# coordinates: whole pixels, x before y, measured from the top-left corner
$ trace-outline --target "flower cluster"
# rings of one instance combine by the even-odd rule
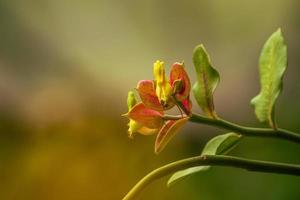
[[[133,134],[137,132],[144,135],[148,135],[157,134],[155,145],[155,153],[159,153],[166,145],[170,140],[187,121],[191,110],[191,103],[189,97],[191,86],[189,78],[184,68],[184,64],[176,62],[171,67],[169,79],[166,77],[165,72],[164,63],[160,61],[156,61],[153,68],[154,80],[143,80],[139,81],[136,88],[142,102],[137,103],[134,93],[129,90],[127,102],[128,108],[128,113],[125,114],[129,119],[128,129],[129,137],[133,138]],[[179,108],[181,113],[184,112],[178,119],[168,119],[165,115],[165,111],[174,107],[175,105]]]

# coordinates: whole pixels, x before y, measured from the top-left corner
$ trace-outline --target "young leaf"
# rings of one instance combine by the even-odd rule
[[[261,88],[260,93],[255,97],[251,100],[251,104],[255,107],[255,113],[257,117],[260,122],[268,122],[271,127],[275,129],[276,125],[274,119],[274,107],[276,100],[280,93],[282,89],[282,81],[283,77],[287,64],[287,48],[284,43],[284,39],[280,29],[279,29],[271,35],[264,45],[260,56],[259,63],[260,80]]]
[[[183,126],[188,120],[188,117],[177,120],[170,120],[166,122],[159,132],[156,138],[155,145],[155,153],[157,154],[161,152],[171,139]]]
[[[202,155],[217,155],[226,153],[240,140],[241,136],[241,135],[231,132],[230,133],[219,135],[211,139],[205,146],[201,154]]]
[[[235,147],[237,143],[241,139],[241,135],[236,134],[231,132],[226,134],[220,135],[213,138],[206,144],[201,154],[202,155],[213,155],[224,154],[226,153]],[[173,174],[170,179],[169,179],[167,184],[170,186],[182,179],[185,178],[190,175],[198,172],[207,170],[211,167],[209,166],[200,166],[198,167],[194,167],[179,171]]]
[[[193,92],[196,100],[198,104],[206,115],[212,118],[216,118],[217,116],[214,110],[213,95],[214,91],[218,84],[220,79],[219,74],[211,65],[210,58],[203,45],[201,44],[194,49],[193,60],[197,75],[197,81],[194,85],[193,88]]]

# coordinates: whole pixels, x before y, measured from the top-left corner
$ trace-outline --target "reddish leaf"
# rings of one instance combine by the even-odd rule
[[[187,122],[188,118],[181,118],[183,119],[175,120],[170,120],[166,122],[159,132],[156,138],[155,145],[155,152],[156,154],[160,153],[171,139],[180,129],[183,125]]]

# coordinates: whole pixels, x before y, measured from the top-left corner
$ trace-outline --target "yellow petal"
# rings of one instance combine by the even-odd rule
[[[160,130],[158,129],[151,129],[144,126],[142,126],[138,131],[140,134],[145,135],[151,135],[155,134]]]
[[[130,119],[129,123],[128,124],[129,128],[128,129],[128,136],[131,138],[133,138],[133,134],[137,132],[138,132],[138,130],[142,128],[142,125],[133,120]]]
[[[153,71],[154,75],[156,91],[156,94],[162,106],[165,108],[169,107],[169,103],[172,101],[171,97],[172,91],[171,86],[169,82],[166,77],[165,73],[164,62],[162,62],[158,60],[154,63],[154,67]]]

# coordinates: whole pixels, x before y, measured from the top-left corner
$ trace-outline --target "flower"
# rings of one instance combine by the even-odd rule
[[[164,62],[158,60],[154,64],[154,81],[150,80],[142,80],[138,82],[137,89],[141,98],[142,102],[148,107],[157,110],[166,110],[170,109],[175,106],[179,102],[183,104],[186,112],[189,112],[191,108],[191,104],[189,100],[189,95],[191,88],[190,80],[184,68],[184,64],[176,62],[172,65],[170,73],[170,80],[168,80],[165,74]]]
[[[128,131],[129,133],[129,137],[133,138],[133,133],[138,132],[144,135],[148,135],[157,134],[155,145],[155,152],[156,154],[160,153],[171,139],[183,126],[189,118],[185,116],[181,118],[177,119],[166,120],[163,115],[163,111],[158,111],[148,108],[141,102],[133,106],[126,115],[129,119],[129,127]]]
[[[143,124],[138,122],[133,119],[130,118],[129,120],[128,127],[128,136],[131,138],[133,138],[133,134],[137,132],[142,134],[145,135],[150,135],[154,134],[158,132],[158,129],[152,129],[145,126],[143,126]],[[130,113],[133,107],[135,106],[134,112],[137,108],[141,109],[141,104],[138,105],[140,106],[135,107],[138,104],[137,103],[134,93],[131,91],[128,92],[127,100],[128,112]],[[135,118],[135,117],[133,114],[133,118]],[[123,115],[126,116],[127,114]],[[141,117],[143,117],[142,115]]]
[[[133,138],[133,134],[137,132],[146,135],[157,134],[155,145],[155,153],[161,152],[174,135],[179,131],[188,120],[191,108],[191,103],[189,99],[189,95],[191,87],[189,78],[184,68],[184,64],[176,62],[172,65],[170,73],[170,79],[168,80],[165,74],[164,62],[156,61],[153,68],[154,80],[143,80],[139,81],[136,88],[142,102],[137,103],[133,92],[129,91],[127,99],[128,111],[124,116],[129,117],[128,129],[129,137]],[[164,111],[168,110],[176,105],[179,105],[186,115],[181,115],[181,117],[174,119],[167,119],[164,115]]]

